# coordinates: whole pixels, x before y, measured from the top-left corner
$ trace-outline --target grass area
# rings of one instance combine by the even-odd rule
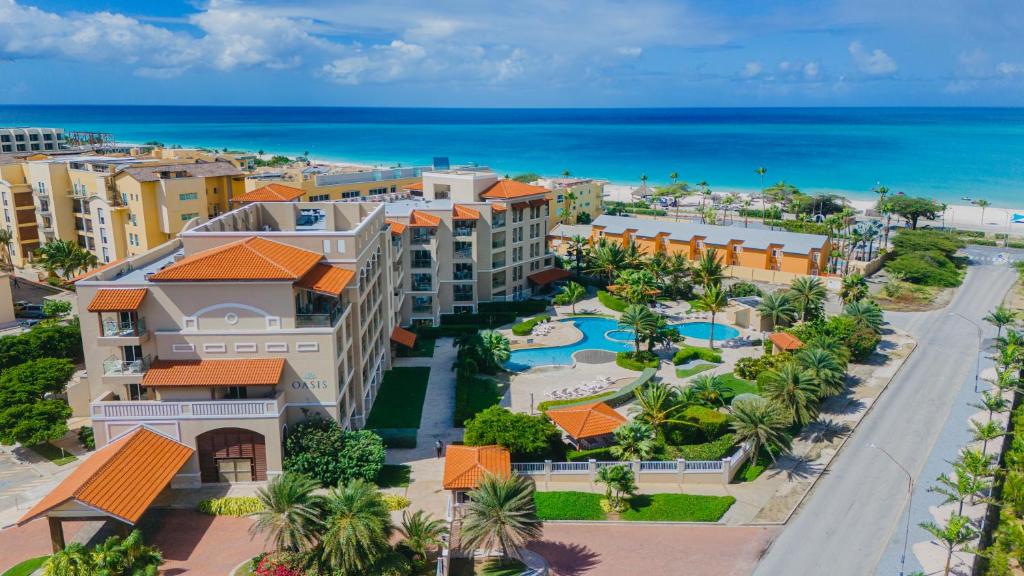
[[[640,495],[634,496],[630,500],[628,509],[620,514],[620,519],[634,521],[672,521],[715,522],[719,520],[733,504],[736,500],[731,496],[711,496],[664,493],[666,494]]]
[[[506,559],[502,560],[494,558],[476,561],[472,558],[451,558],[449,576],[517,576],[528,568],[521,562],[514,559]]]
[[[557,491],[555,492],[535,492],[534,496],[538,517],[544,520],[604,520],[607,516],[599,504],[604,495],[596,493],[565,491]]]
[[[430,367],[395,367],[384,374],[383,382],[366,424],[366,428],[419,428],[425,394],[430,371]]]
[[[375,483],[381,488],[408,487],[411,480],[411,466],[404,464],[385,464],[376,478]]]
[[[29,449],[57,465],[62,466],[77,460],[75,456],[49,443],[45,443],[29,447]]]
[[[20,562],[6,571],[1,576],[28,576],[41,567],[50,556],[41,556]]]
[[[771,458],[763,454],[758,457],[756,462],[753,460],[747,460],[737,472],[733,479],[732,483],[738,483],[754,481],[760,476],[771,463]]]
[[[457,378],[454,419],[454,426],[462,427],[465,421],[473,417],[479,412],[491,406],[499,404],[504,394],[504,387],[493,379],[481,376],[475,376],[466,378]]]
[[[740,378],[730,371],[729,373],[720,375],[721,382],[732,389],[732,393],[726,400],[728,403],[734,397],[743,394],[750,394],[761,395],[756,382]]]
[[[433,357],[436,343],[436,338],[431,336],[421,335],[417,335],[414,347],[410,349],[403,346],[396,347],[398,357]]]
[[[626,301],[613,294],[603,290],[598,290],[598,298],[602,305],[613,311],[619,312],[623,312],[628,305]]]
[[[676,374],[678,378],[687,378],[717,367],[713,364],[700,364],[690,368],[684,369],[676,369]]]

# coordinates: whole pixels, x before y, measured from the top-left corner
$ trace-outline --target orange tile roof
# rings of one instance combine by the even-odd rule
[[[75,501],[131,524],[135,523],[193,454],[193,449],[147,428],[140,427],[99,449],[84,461],[46,496],[17,522],[20,526],[70,501]]]
[[[511,205],[512,208],[517,210],[521,210],[529,207],[530,206],[529,202],[516,202]]]
[[[784,351],[789,351],[798,349],[803,346],[803,342],[793,335],[783,332],[773,332],[769,337],[774,346]]]
[[[395,326],[390,337],[391,340],[408,348],[412,348],[415,346],[416,338],[416,334],[399,326]]]
[[[485,190],[481,195],[482,198],[507,199],[526,197],[550,192],[550,190],[541,186],[537,186],[503,178]]]
[[[343,290],[351,283],[355,276],[354,271],[319,262],[295,285],[311,290],[335,296],[340,296]]]
[[[486,474],[490,474],[502,477],[507,477],[511,475],[510,453],[506,448],[498,446],[478,446],[450,445],[446,448],[443,479],[443,487],[447,490],[470,490],[476,488],[477,484]]]
[[[442,220],[438,217],[424,212],[413,210],[410,215],[409,222],[409,226],[416,227],[437,227]]]
[[[406,224],[393,220],[385,220],[390,226],[392,234],[396,235],[400,235],[406,230],[407,226]]]
[[[628,420],[602,401],[590,404],[560,408],[553,408],[546,411],[546,416],[571,436],[577,439],[588,438],[610,434]]]
[[[552,268],[529,275],[527,279],[531,282],[540,287],[555,281],[570,277],[573,274],[567,270],[558,268]]]
[[[88,306],[88,312],[95,312],[136,311],[149,291],[145,288],[138,288],[136,289],[100,289],[96,293]]]
[[[529,205],[532,206],[540,206],[545,205],[549,203],[548,199],[533,199],[529,201]]]
[[[306,193],[301,189],[277,183],[271,183],[246,193],[239,197],[232,200],[234,202],[290,202],[298,199]]]
[[[118,259],[88,271],[75,276],[68,280],[66,284],[73,284],[78,281],[83,280],[93,275],[102,271],[113,267],[125,261],[123,259]]]
[[[409,190],[416,190],[423,191],[423,182],[419,181],[405,185],[402,189]]]
[[[298,280],[311,270],[322,258],[321,254],[258,237],[253,237],[198,252],[179,261],[150,276],[151,281],[211,281]]]
[[[507,211],[508,207],[504,204],[496,203],[491,203],[490,205],[492,209],[492,212],[503,212]]]
[[[477,210],[461,205],[457,204],[453,206],[453,220],[476,220],[480,219],[480,214]]]
[[[155,360],[143,377],[142,384],[148,386],[189,387],[195,386],[208,387],[241,386],[274,386],[280,381],[283,371],[285,360],[281,358],[255,358],[249,359],[187,360]]]

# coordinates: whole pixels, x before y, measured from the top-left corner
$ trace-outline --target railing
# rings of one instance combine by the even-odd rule
[[[419,259],[415,259],[411,261],[411,268],[431,268],[433,264],[433,261],[429,259],[425,260]]]
[[[123,322],[114,321],[112,320],[103,322],[102,327],[102,335],[106,337],[127,337],[138,336],[146,332],[146,327],[145,318],[141,318],[136,322],[131,321]]]
[[[277,417],[281,410],[280,400],[283,399],[283,393],[278,393],[275,398],[236,400],[164,402],[158,401],[100,401],[91,403],[91,414],[94,419],[115,419],[122,418],[143,419],[245,417]]]
[[[430,306],[412,306],[412,313],[432,313],[434,307]]]
[[[461,280],[464,281],[473,279],[473,274],[472,270],[468,271],[462,270],[464,271],[458,271],[454,272],[453,277],[454,280]]]
[[[106,376],[129,375],[142,374],[148,369],[150,362],[150,355],[141,359],[132,361],[124,361],[119,359],[114,355],[103,361],[103,372]]]
[[[460,249],[454,251],[454,258],[460,258],[465,259],[472,258],[472,249]]]
[[[685,461],[685,470],[688,472],[694,472],[698,473],[707,472],[721,472],[723,469],[723,461]]]
[[[496,238],[492,240],[492,249],[496,249],[505,247],[506,241],[504,237],[500,238]]]
[[[473,292],[454,292],[453,295],[453,301],[460,302],[465,302],[473,300]]]
[[[545,463],[514,463],[511,465],[513,471],[524,475],[543,474],[545,470]]]
[[[492,260],[492,268],[500,268],[505,266],[506,264],[506,259],[502,258],[503,259],[496,259]]]
[[[474,227],[461,226],[459,227],[454,227],[452,231],[454,237],[463,237],[472,236],[474,233]]]
[[[643,472],[668,473],[673,473],[678,472],[678,461],[640,461],[640,471]]]
[[[342,308],[339,307],[326,314],[295,314],[295,324],[297,328],[322,327],[330,327],[334,326],[342,314]]]
[[[554,462],[551,466],[551,470],[553,474],[564,473],[587,472],[589,469],[589,462]]]
[[[505,287],[506,286],[506,282],[504,281],[500,281],[502,282],[492,282],[492,289],[501,289]]]
[[[411,291],[418,292],[427,292],[432,291],[432,283],[413,283],[411,286]]]

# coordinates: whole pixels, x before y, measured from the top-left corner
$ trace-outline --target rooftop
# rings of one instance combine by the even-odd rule
[[[811,250],[822,249],[828,240],[826,236],[820,235],[758,229],[721,226],[681,222],[672,222],[619,216],[601,215],[593,221],[592,225],[594,229],[603,227],[604,233],[621,234],[626,230],[634,230],[637,237],[652,238],[660,234],[667,234],[670,240],[688,242],[695,237],[703,237],[705,243],[724,246],[731,241],[740,241],[744,247],[766,250],[770,246],[780,246],[785,253],[808,254]]]
[[[578,439],[602,436],[611,433],[627,421],[625,417],[603,402],[560,408],[554,408],[547,410],[546,415],[556,424],[572,437]]]
[[[510,453],[506,448],[498,446],[469,446],[452,444],[447,447],[445,455],[443,481],[443,487],[447,490],[469,490],[474,489],[482,478],[489,474],[504,477],[508,477],[511,473]]]
[[[198,162],[171,164],[161,164],[124,168],[122,172],[141,182],[161,181],[160,174],[166,172],[185,172],[188,177],[208,177],[231,176],[240,176],[244,174],[230,162],[221,161],[213,162]]]
[[[281,378],[285,362],[284,358],[253,358],[245,359],[155,360],[143,378],[142,384],[146,386],[179,387],[276,386]]]
[[[305,250],[289,245],[258,237],[252,237],[194,253],[150,275],[150,281],[237,281],[280,280],[297,281],[311,271],[322,258],[322,254]]]
[[[231,200],[236,203],[247,202],[290,202],[299,199],[305,192],[301,189],[292,187],[277,183],[271,183],[246,193],[239,197]]]
[[[184,232],[182,236],[247,232],[256,234],[280,232],[284,233],[313,231],[322,233],[351,232],[363,225],[377,210],[382,209],[383,203],[366,202],[252,202],[210,220]]]
[[[550,190],[542,186],[537,186],[507,179],[501,179],[480,194],[481,198],[490,199],[515,199],[549,193]]]

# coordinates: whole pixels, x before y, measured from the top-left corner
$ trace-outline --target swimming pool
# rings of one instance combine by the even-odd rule
[[[553,365],[572,365],[572,354],[580,350],[591,349],[607,350],[613,352],[630,351],[634,349],[631,330],[620,328],[617,320],[608,318],[587,317],[563,320],[561,322],[572,322],[583,333],[583,338],[574,344],[562,346],[524,349],[511,352],[509,361],[505,363],[505,368],[514,371],[522,371],[536,366]],[[707,339],[710,335],[711,324],[707,322],[694,322],[674,325],[683,336],[696,339]],[[739,335],[739,331],[732,327],[716,323],[714,329],[716,341],[733,338]]]

